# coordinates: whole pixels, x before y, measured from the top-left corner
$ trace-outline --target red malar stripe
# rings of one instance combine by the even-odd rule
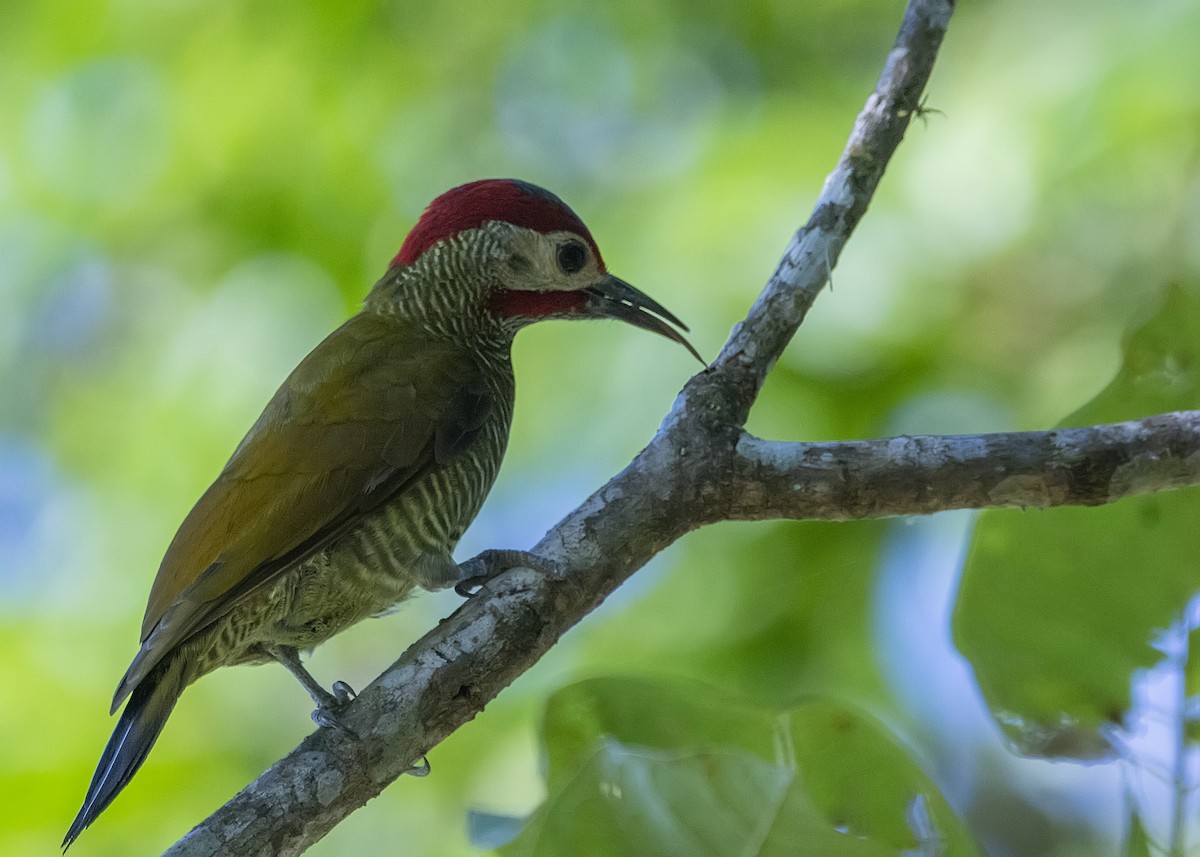
[[[489,303],[491,311],[500,318],[517,317],[535,319],[555,315],[562,315],[582,312],[587,298],[586,294],[580,291],[552,291],[546,292],[522,290],[497,290],[492,296]]]

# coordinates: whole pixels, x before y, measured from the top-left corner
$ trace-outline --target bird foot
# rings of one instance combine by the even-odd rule
[[[507,549],[489,549],[458,565],[462,577],[454,587],[456,593],[465,598],[473,596],[487,583],[505,572],[515,568],[528,568],[556,579],[563,576],[562,568],[556,562],[526,551]]]
[[[346,682],[337,681],[333,684],[332,693],[324,689],[320,684],[304,667],[300,661],[299,652],[294,647],[278,645],[264,646],[265,653],[285,667],[301,684],[308,693],[317,707],[311,714],[312,719],[318,726],[329,727],[353,735],[352,731],[340,721],[340,715],[357,694]]]
[[[354,735],[353,731],[341,721],[341,717],[347,705],[356,697],[356,693],[346,682],[337,681],[333,684],[332,693],[320,689],[320,696],[312,694],[318,707],[311,712],[312,719],[318,726],[331,728]]]

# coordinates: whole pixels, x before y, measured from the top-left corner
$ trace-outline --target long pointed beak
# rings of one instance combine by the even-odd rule
[[[584,311],[591,316],[619,319],[643,329],[653,332],[682,345],[706,367],[706,362],[680,332],[668,324],[672,324],[686,332],[689,328],[664,307],[642,292],[624,281],[607,273],[602,279],[583,290],[588,295]]]

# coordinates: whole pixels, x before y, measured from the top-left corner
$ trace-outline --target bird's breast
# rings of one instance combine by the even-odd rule
[[[474,442],[412,483],[366,518],[357,526],[279,581],[277,595],[282,609],[271,640],[300,648],[310,648],[366,617],[385,612],[407,597],[420,582],[423,570],[434,567],[454,568],[451,554],[468,525],[477,514],[498,473],[508,436],[512,410],[505,408],[486,421]]]

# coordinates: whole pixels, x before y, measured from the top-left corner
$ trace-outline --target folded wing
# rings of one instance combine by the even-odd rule
[[[326,546],[438,464],[461,451],[477,434],[495,404],[477,365],[466,350],[431,341],[399,320],[371,314],[355,316],[321,343],[289,376],[214,482],[185,519],[165,555],[151,591],[142,629],[143,645],[117,689],[113,711],[159,661],[178,644],[222,616],[248,596]]]

